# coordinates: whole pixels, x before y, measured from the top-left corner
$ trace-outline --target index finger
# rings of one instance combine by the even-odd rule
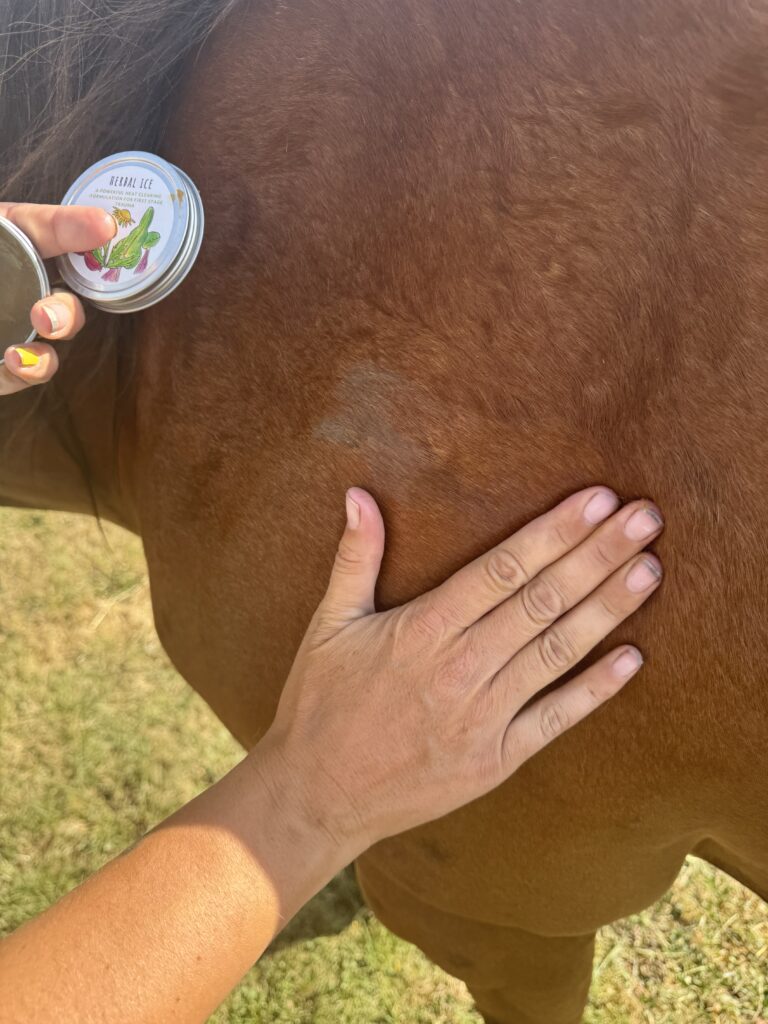
[[[43,257],[47,258],[72,252],[83,252],[102,246],[117,234],[117,224],[112,216],[101,208],[90,206],[66,206],[43,204],[0,202],[0,214],[21,229],[30,239]]]
[[[613,491],[605,487],[591,487],[570,496],[550,511],[535,519],[497,546],[464,567],[422,599],[429,602],[432,612],[451,628],[461,632],[518,591],[544,568],[581,543],[602,522],[619,507],[619,499]]]

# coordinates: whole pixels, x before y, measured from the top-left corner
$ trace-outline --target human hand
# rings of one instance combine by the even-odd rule
[[[22,203],[0,203],[0,216],[8,219],[27,235],[44,259],[67,253],[86,251],[103,245],[116,234],[117,225],[112,216],[98,207],[49,205]],[[58,357],[52,345],[36,341],[22,346],[10,346],[4,353],[5,362],[0,367],[0,395],[9,394],[49,380],[58,368]],[[35,303],[30,312],[31,324],[42,337],[57,341],[71,339],[84,325],[85,315],[81,302],[76,296],[64,290],[54,289],[53,294]]]
[[[283,691],[274,722],[256,750],[271,748],[293,789],[300,779],[305,815],[355,856],[374,842],[443,815],[497,787],[526,760],[618,692],[643,663],[638,649],[622,645],[557,689],[529,704],[534,697],[574,666],[657,589],[662,576],[658,558],[641,550],[664,528],[657,507],[639,500],[618,509],[619,499],[607,488],[593,487],[574,494],[430,592],[398,608],[375,614],[374,591],[384,547],[384,524],[372,496],[355,487],[347,495],[348,524],[340,544],[327,593],[312,620]]]

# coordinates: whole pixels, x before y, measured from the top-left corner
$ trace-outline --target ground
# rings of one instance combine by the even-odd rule
[[[41,910],[234,764],[242,753],[204,705],[171,669],[154,634],[139,541],[117,529],[74,516],[0,510],[3,550],[0,579],[0,931],[8,931]],[[698,861],[690,860],[670,895],[646,913],[602,930],[587,1024],[677,1024],[741,1022],[768,1024],[768,910],[751,893]],[[316,898],[211,1019],[217,1024],[259,1021],[287,1024],[480,1024],[464,986],[429,963],[415,948],[391,935],[362,907],[352,878],[344,873]]]

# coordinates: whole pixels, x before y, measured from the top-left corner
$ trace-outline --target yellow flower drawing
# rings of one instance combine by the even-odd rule
[[[113,208],[112,215],[117,222],[119,226],[123,227],[131,225],[135,223],[131,215],[130,211],[125,209]]]

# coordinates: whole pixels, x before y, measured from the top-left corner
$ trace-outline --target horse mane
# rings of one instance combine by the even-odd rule
[[[96,161],[117,151],[136,149],[162,153],[164,132],[183,70],[193,63],[211,31],[231,12],[236,0],[1,0],[0,15],[0,197],[5,201],[56,203],[79,174]],[[16,433],[31,428],[32,422],[47,422],[79,466],[94,514],[99,518],[91,470],[72,413],[62,371],[49,384],[4,399],[6,416],[14,422],[0,440],[0,447],[13,444]],[[98,336],[99,352],[106,356],[109,345],[117,345],[127,381],[130,377],[131,345],[124,344],[131,327],[124,319],[89,310],[89,322],[82,336]],[[98,358],[77,373],[96,377],[107,360]],[[65,345],[59,351],[66,362],[71,348]]]
[[[0,9],[0,195],[5,200],[55,203],[78,174],[97,160],[113,152],[132,149],[161,150],[164,127],[185,61],[199,50],[207,37],[238,0],[83,0],[4,0]]]

